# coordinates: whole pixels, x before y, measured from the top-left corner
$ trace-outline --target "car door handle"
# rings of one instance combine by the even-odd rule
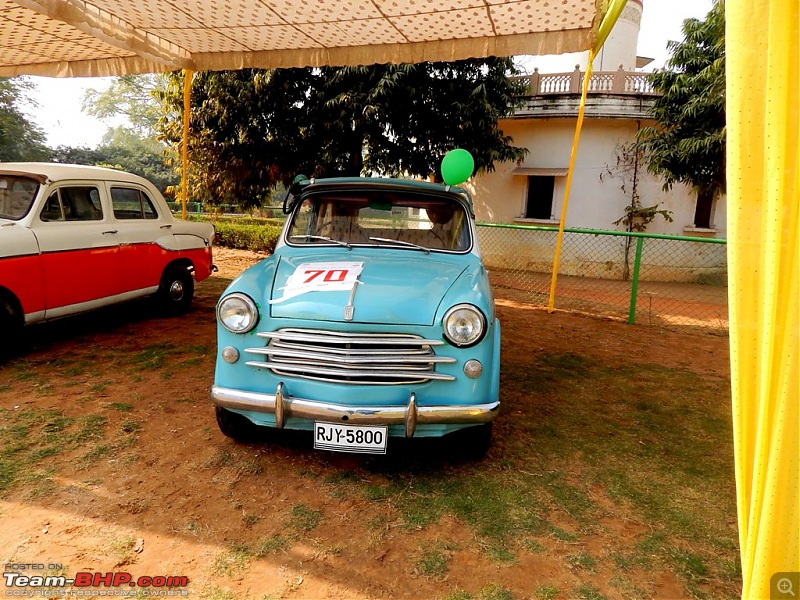
[[[111,230],[103,231],[102,233],[103,235],[108,234],[114,234],[118,233],[118,230],[114,229],[115,230]]]
[[[168,225],[163,225],[159,227],[162,229],[167,229],[172,227],[172,224],[166,224]]]

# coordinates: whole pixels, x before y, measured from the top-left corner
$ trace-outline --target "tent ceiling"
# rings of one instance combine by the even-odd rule
[[[447,61],[471,57],[577,52],[593,46],[602,10],[608,0],[93,0],[0,0],[0,77],[27,74],[51,76],[105,76],[181,69],[204,70],[365,64],[391,62]]]

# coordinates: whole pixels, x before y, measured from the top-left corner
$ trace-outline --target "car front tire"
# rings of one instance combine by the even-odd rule
[[[454,449],[458,456],[470,460],[480,460],[484,458],[490,448],[492,441],[492,436],[493,424],[489,422],[463,429],[451,434],[454,445]]]
[[[226,436],[240,442],[250,442],[255,441],[262,435],[262,428],[256,425],[251,421],[242,415],[220,407],[216,407],[216,418],[220,431]]]
[[[187,268],[174,266],[167,269],[163,274],[158,293],[159,301],[167,314],[181,314],[187,311],[191,305],[194,293],[194,280],[192,275]]]
[[[12,302],[0,294],[0,332],[3,332],[2,339],[0,342],[0,362],[12,357],[19,352],[23,337],[23,326],[21,317],[17,312]]]

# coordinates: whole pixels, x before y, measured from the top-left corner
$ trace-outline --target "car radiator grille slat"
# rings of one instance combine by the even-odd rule
[[[431,340],[407,334],[348,333],[288,328],[272,332],[259,332],[258,336],[267,340],[266,346],[244,349],[255,359],[245,362],[249,366],[268,369],[277,374],[324,381],[361,385],[389,385],[421,383],[433,380],[454,381],[454,376],[435,372],[435,365],[457,362],[455,358],[435,355],[432,347],[443,345],[442,340]]]

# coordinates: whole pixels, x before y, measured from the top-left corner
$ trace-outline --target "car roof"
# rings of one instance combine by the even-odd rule
[[[82,179],[89,179],[108,180],[141,183],[147,180],[137,175],[114,169],[92,166],[73,164],[37,162],[0,162],[0,172],[12,172],[16,174],[28,173],[54,181]]]
[[[330,178],[306,180],[301,182],[299,195],[303,196],[320,190],[338,189],[352,187],[379,189],[414,190],[422,192],[458,195],[472,211],[472,199],[468,191],[459,187],[419,180],[392,178],[368,177],[341,177],[339,178]]]
[[[450,186],[440,183],[435,183],[423,180],[379,177],[337,177],[333,178],[318,178],[308,180],[308,185],[326,185],[345,184],[373,185],[377,187],[388,185],[414,188],[435,191],[451,191],[457,193],[464,192],[461,188]]]

